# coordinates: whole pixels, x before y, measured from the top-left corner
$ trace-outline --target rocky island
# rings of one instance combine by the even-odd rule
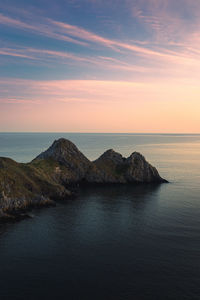
[[[16,218],[20,216],[21,212],[26,210],[31,207],[39,207],[53,204],[58,200],[68,199],[76,195],[75,191],[79,185],[104,184],[112,184],[163,183],[167,182],[165,179],[161,178],[156,168],[150,165],[140,153],[134,152],[127,158],[111,149],[102,154],[98,159],[92,162],[86,157],[79,150],[71,141],[62,138],[54,141],[52,145],[44,152],[37,156],[34,160],[29,163],[19,163],[9,158],[0,157],[0,220]]]

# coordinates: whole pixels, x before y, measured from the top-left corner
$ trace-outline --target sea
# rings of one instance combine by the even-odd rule
[[[19,162],[28,162],[50,146],[54,140],[63,137],[68,139],[75,143],[78,147],[89,159],[94,160],[106,150],[111,148],[127,157],[134,151],[142,153],[149,162],[157,168],[161,176],[169,181],[169,184],[125,186],[125,185],[89,187],[82,188],[76,199],[59,202],[56,207],[45,208],[31,211],[31,218],[19,222],[0,225],[0,300],[41,300],[52,299],[85,300],[200,300],[200,135],[188,134],[163,134],[55,133],[0,133],[0,156],[9,157]]]

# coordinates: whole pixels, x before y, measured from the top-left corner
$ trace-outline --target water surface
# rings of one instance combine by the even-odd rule
[[[20,162],[30,161],[39,153],[47,148],[55,138],[65,137],[75,142],[82,152],[93,160],[108,148],[113,148],[126,156],[130,155],[132,151],[140,151],[151,163],[157,167],[161,175],[170,181],[170,183],[157,186],[146,185],[142,186],[125,186],[85,188],[81,190],[78,199],[60,203],[55,207],[33,211],[33,218],[14,224],[0,225],[0,300],[9,299],[49,299],[112,300],[181,299],[200,299],[200,293],[200,159],[200,135],[160,135],[138,134],[109,134],[31,133],[0,133],[0,156],[8,156]]]

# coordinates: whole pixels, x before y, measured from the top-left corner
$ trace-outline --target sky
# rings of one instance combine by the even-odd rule
[[[184,133],[200,133],[200,0],[49,0],[5,0],[0,2],[0,132],[10,131],[51,132],[95,132]]]

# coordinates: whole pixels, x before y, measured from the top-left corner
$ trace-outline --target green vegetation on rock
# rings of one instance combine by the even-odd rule
[[[161,178],[156,169],[149,164],[141,154],[134,152],[129,158],[124,158],[121,154],[117,153],[113,150],[108,150],[94,162],[89,161],[78,149],[72,142],[64,139],[59,139],[53,143],[49,149],[39,155],[31,162],[26,164],[22,163],[18,163],[9,158],[0,158],[0,218],[7,217],[15,212],[26,209],[33,206],[43,206],[51,204],[56,200],[67,199],[74,195],[71,187],[80,183],[92,184],[96,183],[100,184],[113,183],[134,183],[139,182],[158,183],[167,182]]]

